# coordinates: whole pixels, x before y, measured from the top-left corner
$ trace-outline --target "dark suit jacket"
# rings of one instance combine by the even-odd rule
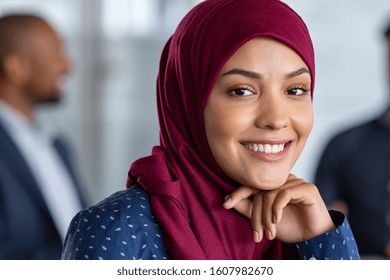
[[[46,204],[35,179],[22,155],[0,122],[0,259],[60,259],[62,248],[62,242],[60,236],[50,215]],[[75,174],[71,166],[69,155],[63,141],[57,139],[53,144],[61,157],[64,161],[77,187],[81,203],[85,208],[85,201],[81,192],[82,190],[77,182]]]

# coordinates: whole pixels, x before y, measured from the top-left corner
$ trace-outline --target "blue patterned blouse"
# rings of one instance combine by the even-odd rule
[[[154,260],[169,259],[165,246],[161,230],[152,214],[148,195],[139,184],[128,189],[117,192],[99,203],[78,213],[71,222],[65,242],[62,259],[109,259],[113,260],[130,259],[143,259]],[[296,249],[297,259],[360,259],[357,246],[348,222],[342,213],[331,211],[332,220],[339,226],[334,230],[307,241],[291,244]]]

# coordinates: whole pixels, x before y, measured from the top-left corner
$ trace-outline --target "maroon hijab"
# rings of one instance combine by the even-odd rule
[[[284,258],[283,247],[280,241],[268,241],[265,237],[259,245],[253,242],[251,225],[249,220],[234,210],[227,210],[222,207],[225,196],[240,185],[226,176],[217,165],[209,148],[204,127],[203,111],[212,88],[221,70],[230,57],[245,43],[255,37],[262,36],[273,38],[285,44],[299,54],[310,70],[313,91],[314,85],[314,52],[308,30],[300,17],[284,3],[274,0],[206,0],[195,7],[185,16],[163,50],[157,84],[157,100],[160,129],[160,145],[153,148],[152,155],[135,161],[130,167],[127,187],[139,182],[150,195],[150,200],[153,212],[163,230],[168,253],[172,259],[277,259]]]

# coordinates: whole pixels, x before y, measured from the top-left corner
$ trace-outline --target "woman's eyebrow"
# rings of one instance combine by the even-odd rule
[[[222,74],[222,76],[233,75],[241,75],[246,77],[258,79],[262,79],[262,75],[258,73],[250,71],[237,68],[235,68]]]
[[[286,78],[288,79],[293,78],[300,75],[305,74],[309,74],[310,76],[310,73],[308,69],[304,67],[301,68],[295,71],[291,72],[287,74],[286,73]]]

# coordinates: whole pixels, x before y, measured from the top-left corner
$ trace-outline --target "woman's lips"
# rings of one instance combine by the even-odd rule
[[[241,143],[241,146],[246,150],[253,156],[259,159],[269,161],[273,161],[280,160],[286,156],[289,148],[292,141],[280,141],[276,142],[272,142],[266,143],[268,142],[256,143]]]

